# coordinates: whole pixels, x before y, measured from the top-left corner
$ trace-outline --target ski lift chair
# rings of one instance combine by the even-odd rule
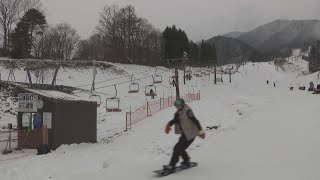
[[[131,78],[131,82],[129,86],[129,90],[128,93],[138,93],[140,89],[139,84],[133,81],[134,78],[132,74]]]
[[[320,94],[320,83],[319,85],[318,83],[317,88],[316,87],[313,94]]]
[[[169,84],[172,85],[173,85],[173,80],[175,80],[175,76],[171,76],[170,78],[169,76]]]
[[[106,111],[109,112],[121,112],[120,105],[120,98],[114,97],[110,97],[112,98],[107,98],[106,101]]]
[[[153,96],[157,96],[156,91],[156,86],[154,85],[148,85],[146,86],[145,87],[145,96],[152,96],[152,94],[150,92],[151,88],[153,91]]]
[[[195,73],[194,75],[197,77],[202,77],[202,73]]]
[[[187,71],[184,73],[192,75],[192,71]]]
[[[162,76],[160,75],[157,75],[153,76],[153,81],[154,85],[156,83],[162,83]]]
[[[108,98],[106,100],[106,111],[109,112],[121,112],[120,105],[120,98],[117,97],[117,90],[116,85],[114,85],[116,93],[114,97]]]
[[[91,100],[97,102],[97,107],[100,107],[101,103],[101,96],[96,94],[91,94],[89,98]]]
[[[127,93],[138,93],[139,91],[139,84],[137,83],[131,83],[129,86],[129,92]]]

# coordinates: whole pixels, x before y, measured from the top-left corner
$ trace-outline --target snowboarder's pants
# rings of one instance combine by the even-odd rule
[[[187,153],[186,150],[189,146],[193,143],[194,139],[192,139],[188,141],[185,136],[186,135],[181,135],[178,142],[177,143],[174,148],[172,156],[170,163],[171,166],[175,166],[177,162],[178,163],[180,155],[182,157],[184,161],[188,161],[190,158]]]

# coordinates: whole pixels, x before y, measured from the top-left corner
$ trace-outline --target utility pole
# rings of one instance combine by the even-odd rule
[[[175,70],[175,79],[176,87],[175,85],[176,89],[176,97],[177,99],[180,98],[179,81],[179,69],[183,68],[184,74],[184,85],[186,82],[186,75],[185,77],[186,72],[185,67],[185,63],[188,59],[188,56],[186,52],[183,52],[183,57],[181,58],[168,59],[166,60],[168,63],[170,67],[170,61],[172,61],[172,66],[174,66]],[[181,64],[178,63],[181,62]]]
[[[230,84],[232,82],[231,77],[231,67],[229,70],[229,74]]]
[[[217,77],[216,74],[217,76],[216,69],[216,63],[214,59],[214,84],[217,84]]]
[[[180,98],[179,83],[179,79],[178,68],[175,68],[175,73],[176,87],[176,99]]]
[[[185,65],[183,65],[184,75],[184,85],[186,85],[186,72]]]
[[[94,90],[95,92],[95,80],[97,72],[96,67],[96,62],[97,61],[93,60],[93,78],[91,90],[91,94]]]

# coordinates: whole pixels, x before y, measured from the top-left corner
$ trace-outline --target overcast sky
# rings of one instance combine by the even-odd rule
[[[138,16],[148,19],[154,26],[162,30],[167,26],[174,24],[178,27],[186,31],[190,39],[194,41],[198,41],[202,39],[206,39],[232,31],[247,31],[265,23],[278,19],[320,19],[320,0],[42,0],[44,7],[46,10],[47,20],[49,24],[54,24],[62,22],[70,23],[73,27],[77,29],[82,38],[86,38],[90,36],[95,29],[99,18],[99,14],[104,6],[115,4],[122,6],[129,4],[135,6]]]

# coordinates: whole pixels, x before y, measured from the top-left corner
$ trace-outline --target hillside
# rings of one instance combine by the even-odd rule
[[[233,38],[230,38],[222,36],[216,36],[206,41],[208,42],[215,45],[217,53],[217,58],[219,62],[220,63],[224,64],[241,62],[250,61],[261,61],[262,57],[259,52],[258,52],[253,48],[237,39]]]
[[[246,33],[241,34],[238,39],[246,43],[255,48],[260,52],[266,55],[270,56],[289,55],[292,48],[301,48],[305,50],[316,40],[320,39],[320,20],[277,20],[258,27],[255,29]]]
[[[228,75],[224,75],[224,82],[214,86],[212,78],[207,77],[195,78],[185,86],[180,84],[183,92],[193,89],[201,90],[201,101],[189,103],[206,132],[206,140],[197,139],[188,150],[192,160],[199,163],[198,167],[165,177],[170,180],[213,179],[225,180],[236,179],[240,180],[301,179],[316,180],[320,175],[318,168],[320,164],[319,154],[320,148],[317,142],[319,135],[319,95],[314,95],[306,91],[301,91],[296,88],[308,84],[312,79],[316,85],[320,83],[316,78],[317,73],[302,77],[301,73],[306,70],[306,61],[290,58],[285,69],[277,71],[272,62],[254,63],[249,62],[239,68],[239,72],[232,76],[232,83],[228,83]],[[1,179],[32,180],[52,179],[63,180],[75,179],[80,180],[93,179],[97,180],[114,179],[138,179],[145,180],[154,178],[152,171],[161,168],[162,164],[167,164],[178,137],[172,132],[168,135],[164,134],[164,128],[166,124],[173,116],[175,109],[169,108],[158,113],[133,126],[132,130],[123,133],[124,113],[114,114],[105,113],[102,106],[99,110],[98,129],[99,142],[95,144],[82,144],[64,145],[47,155],[35,156],[35,152],[25,151],[10,155],[1,155],[0,168]],[[98,69],[98,82],[112,78],[111,82],[99,82],[99,87],[121,82],[128,79],[125,74],[137,74],[143,71],[140,77],[153,74],[155,69],[151,67],[134,65],[116,64],[111,63],[112,67],[122,69],[123,73],[114,73],[106,69]],[[71,68],[63,68],[59,74],[58,83],[79,86],[90,82],[91,68]],[[125,111],[131,104],[141,105],[146,100],[142,93],[131,95],[127,93],[128,83],[118,86],[119,94],[123,102],[121,106]],[[172,72],[158,66],[158,72],[164,70],[162,84],[158,85],[160,93],[172,90],[166,80]],[[25,73],[16,69],[16,75],[23,80]],[[112,94],[112,89],[105,88],[98,91]],[[150,83],[148,79],[141,79],[141,86]],[[276,83],[276,87],[266,84],[266,80]],[[113,135],[112,141],[106,141],[100,140]],[[219,129],[209,129],[214,125],[222,125]],[[4,161],[1,160],[11,156],[18,158]],[[8,72],[0,64],[1,72]],[[294,85],[294,91],[289,91],[290,85]],[[122,132],[114,136],[115,129]]]
[[[241,34],[242,36],[243,32],[238,31],[234,31],[223,35],[221,36],[232,38],[238,38]]]

